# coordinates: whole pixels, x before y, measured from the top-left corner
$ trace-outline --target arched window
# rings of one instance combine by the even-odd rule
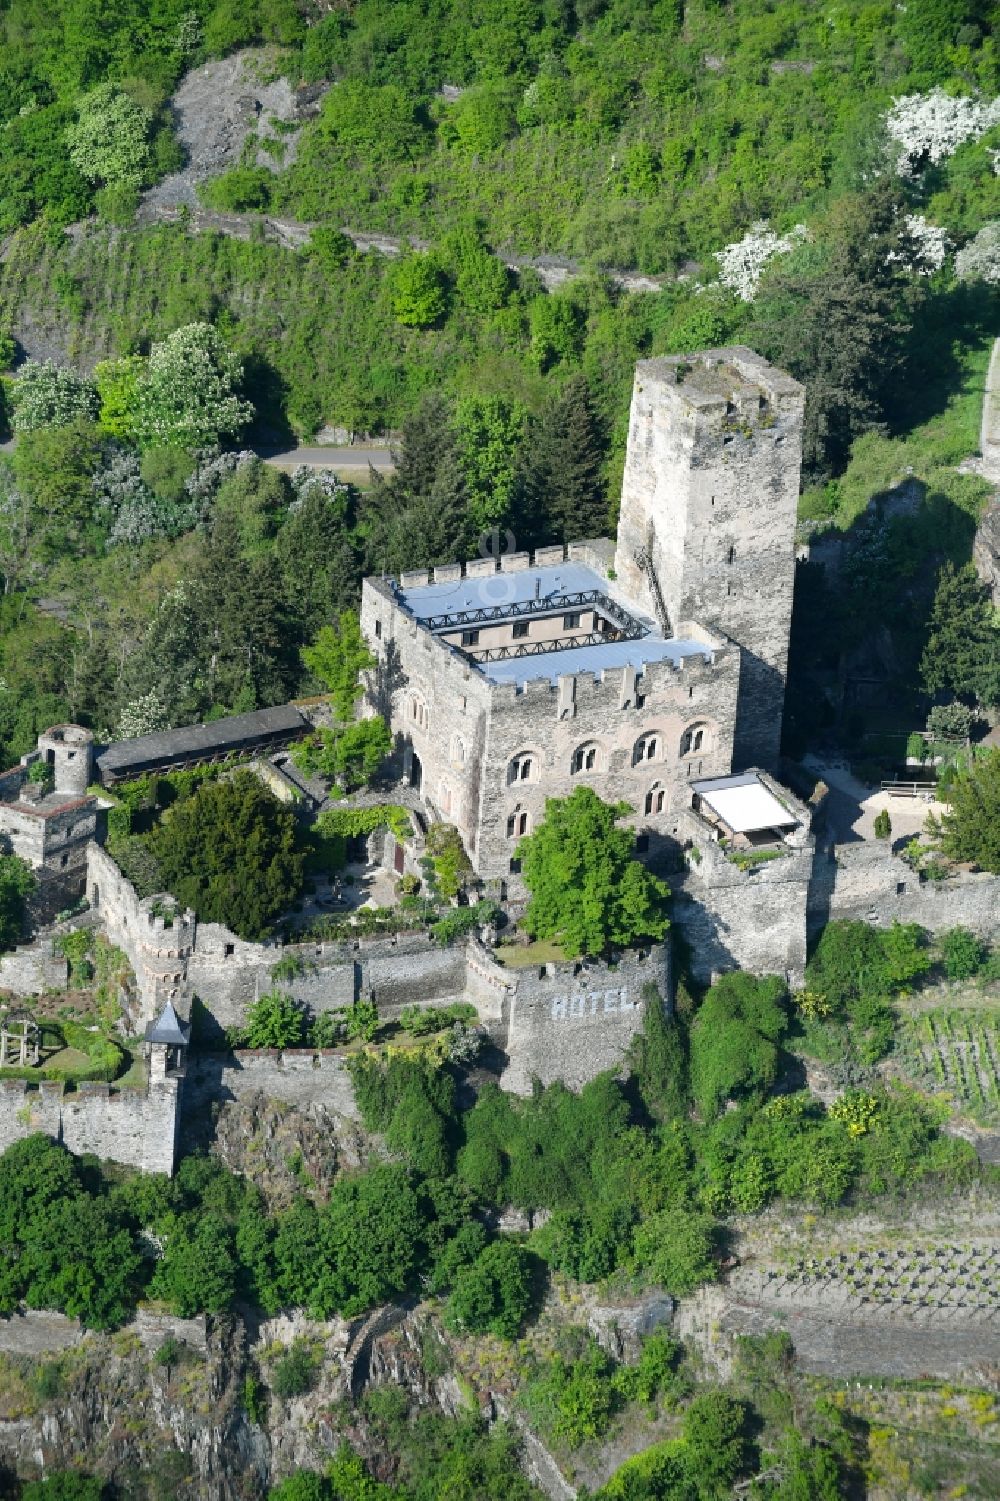
[[[646,762],[656,760],[660,753],[660,742],[659,735],[655,732],[648,732],[639,737],[633,746],[632,763],[633,767],[638,766]]]
[[[514,757],[509,764],[507,779],[508,785],[513,785],[519,782],[531,781],[536,779],[536,758],[532,752],[524,752]]]
[[[452,811],[452,791],[450,786],[446,781],[442,779],[439,784],[439,800],[442,813],[446,815],[450,815]]]
[[[426,730],[428,725],[428,715],[426,706],[422,699],[416,695],[410,695],[408,707],[410,722],[421,729]]]
[[[571,775],[600,769],[601,759],[599,747],[595,743],[591,742],[579,746],[574,752],[571,759]]]
[[[518,807],[507,819],[507,838],[521,838],[528,834],[530,825],[530,815]]]
[[[703,725],[694,725],[686,728],[681,737],[679,754],[682,758],[702,752],[707,748],[707,727]]]
[[[460,736],[454,735],[451,741],[450,758],[453,765],[457,767],[464,766],[466,755],[464,742]]]
[[[644,809],[646,815],[650,816],[662,813],[665,801],[665,789],[658,783],[654,783],[646,795]]]

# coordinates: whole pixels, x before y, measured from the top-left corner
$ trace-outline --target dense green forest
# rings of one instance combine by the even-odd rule
[[[444,561],[474,552],[483,527],[509,525],[522,544],[605,531],[614,524],[634,360],[739,339],[788,366],[808,387],[803,526],[864,530],[866,502],[911,472],[924,488],[920,513],[868,535],[838,599],[805,571],[798,595],[789,735],[793,752],[824,723],[821,660],[856,647],[875,609],[893,632],[908,706],[932,689],[920,670],[940,566],[966,564],[985,487],[953,466],[977,448],[979,395],[989,338],[1000,329],[996,290],[1000,63],[993,6],[956,0],[931,5],[768,3],[524,0],[478,4],[366,0],[324,11],[299,2],[42,7],[14,0],[0,8],[0,227],[9,232],[0,264],[0,356],[15,373],[3,382],[5,419],[18,433],[17,455],[0,463],[0,562],[4,577],[0,738],[7,759],[26,750],[41,723],[70,714],[112,734],[269,703],[312,686],[298,655],[330,612],[356,600],[362,571]],[[320,93],[288,149],[279,131],[262,168],[257,149],[199,189],[206,206],[245,214],[244,238],[135,219],[145,189],[185,165],[169,96],[190,70],[246,46],[263,47],[259,69]],[[307,486],[210,452],[311,434],[327,422],[358,432],[405,427],[398,474],[360,494],[333,484]],[[167,408],[187,330],[207,325],[230,419],[205,426]],[[394,258],[355,251],[340,226],[418,235],[429,248]],[[503,266],[508,254],[575,259],[581,273],[549,292],[535,269]],[[294,250],[264,236],[267,211],[317,225]],[[607,267],[658,273],[660,291],[624,291]]]

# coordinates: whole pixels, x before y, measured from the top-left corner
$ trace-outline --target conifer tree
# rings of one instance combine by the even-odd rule
[[[800,263],[774,273],[757,305],[755,323],[744,333],[745,340],[806,384],[807,398],[803,436],[803,465],[813,481],[843,470],[855,436],[885,427],[887,408],[903,364],[911,290],[906,268],[915,254],[905,226],[904,203],[898,186],[883,180],[862,196],[846,200],[832,217],[826,240],[830,250],[821,261],[813,251]]]
[[[400,571],[459,560],[467,556],[473,542],[468,513],[468,496],[464,468],[452,427],[448,405],[438,394],[427,395],[404,426],[395,474],[388,480],[375,476],[361,516],[366,540],[366,566],[373,571]]]
[[[544,414],[525,444],[516,530],[520,547],[538,542],[569,541],[605,535],[609,528],[607,495],[601,471],[603,452],[599,427],[585,378],[581,375],[572,377]]]
[[[974,566],[969,564],[957,570],[948,562],[941,571],[928,625],[928,638],[919,669],[927,691],[933,694],[946,690],[958,695],[974,696],[984,703],[1000,702],[1000,632],[994,624],[988,591],[979,579]]]

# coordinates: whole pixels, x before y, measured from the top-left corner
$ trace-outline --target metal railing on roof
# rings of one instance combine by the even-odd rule
[[[450,612],[420,618],[423,626],[436,633],[490,623],[500,623],[519,618],[545,616],[570,611],[587,606],[593,606],[619,627],[622,634],[620,639],[636,639],[648,634],[648,629],[617,602],[601,591],[587,590],[570,592],[555,592],[529,600],[481,606],[474,609]]]
[[[639,639],[648,633],[634,622],[630,628],[612,631],[596,631],[545,641],[509,643],[481,649],[469,647],[457,648],[462,654],[478,665],[494,661],[501,661],[607,644],[627,640]]]

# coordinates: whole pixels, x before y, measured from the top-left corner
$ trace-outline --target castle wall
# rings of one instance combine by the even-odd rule
[[[639,362],[635,376],[615,564],[623,591],[653,608],[649,585],[635,553],[652,545],[652,560],[674,631],[680,619],[699,618],[739,643],[744,657],[734,769],[775,763],[779,747],[794,579],[794,532],[798,496],[804,392],[797,383],[746,348],[734,348]]]
[[[375,1002],[381,1015],[392,1020],[403,1006],[417,1003],[445,1005],[464,996],[464,964],[461,948],[442,948],[422,933],[356,940],[349,944],[261,945],[244,943],[219,925],[199,924],[187,971],[188,988],[208,1009],[221,1028],[244,1024],[248,1008],[261,994],[278,987],[317,1013],[344,1008],[363,996]],[[299,974],[275,981],[271,968],[283,957],[297,958],[303,964]]]
[[[74,1092],[67,1091],[61,1081],[41,1081],[36,1089],[23,1079],[0,1080],[0,1151],[23,1137],[42,1132],[77,1155],[91,1154],[148,1172],[172,1173],[179,1116],[179,1079],[167,1078],[145,1090],[117,1089],[102,1083],[82,1083]]]
[[[382,713],[390,725],[403,752],[404,774],[420,788],[423,798],[439,818],[456,826],[474,863],[477,857],[483,751],[488,730],[490,684],[458,653],[423,629],[396,604],[390,588],[375,579],[364,581],[360,627],[380,663],[370,676],[367,700],[372,711]],[[418,779],[414,758],[420,763]]]
[[[167,899],[153,897],[142,901],[110,856],[93,841],[87,848],[86,890],[91,906],[98,914],[109,941],[123,950],[130,962],[136,981],[138,1012],[133,1021],[137,1030],[157,1017],[168,999],[183,1017],[188,1015],[190,997],[186,982],[187,962],[194,945],[195,921],[193,914],[178,910],[172,920],[152,909]]]
[[[686,946],[690,973],[698,983],[709,984],[715,975],[738,968],[757,974],[782,974],[794,986],[801,985],[806,961],[807,926],[806,909],[813,854],[811,849],[790,850],[780,858],[742,871],[708,840],[696,845],[702,858],[671,882],[674,896],[672,919]]]
[[[575,1090],[603,1071],[620,1067],[633,1038],[642,1026],[643,986],[655,983],[667,1007],[672,995],[668,945],[660,945],[623,955],[617,963],[589,960],[507,970],[497,963],[486,948],[474,942],[469,945],[470,999],[483,995],[485,1002],[500,1000],[507,1021],[505,1049],[509,1059],[500,1082],[511,1093],[529,1094],[535,1077],[545,1085],[559,1079]]]
[[[0,989],[9,990],[19,995],[40,995],[49,990],[63,989],[68,981],[69,965],[65,956],[54,954],[50,938],[20,947],[0,957]]]
[[[190,1059],[185,1084],[185,1108],[206,1107],[217,1101],[242,1098],[259,1090],[269,1098],[301,1107],[318,1102],[351,1119],[359,1118],[345,1056],[334,1052],[308,1049],[238,1050],[226,1055],[196,1054]]]
[[[861,920],[884,928],[893,922],[916,923],[935,935],[955,926],[966,927],[994,944],[1000,937],[1000,878],[986,873],[962,873],[942,881],[921,880],[915,871],[879,841],[836,846],[833,852],[824,851],[817,857],[809,900],[809,927],[814,934],[830,919]]]

